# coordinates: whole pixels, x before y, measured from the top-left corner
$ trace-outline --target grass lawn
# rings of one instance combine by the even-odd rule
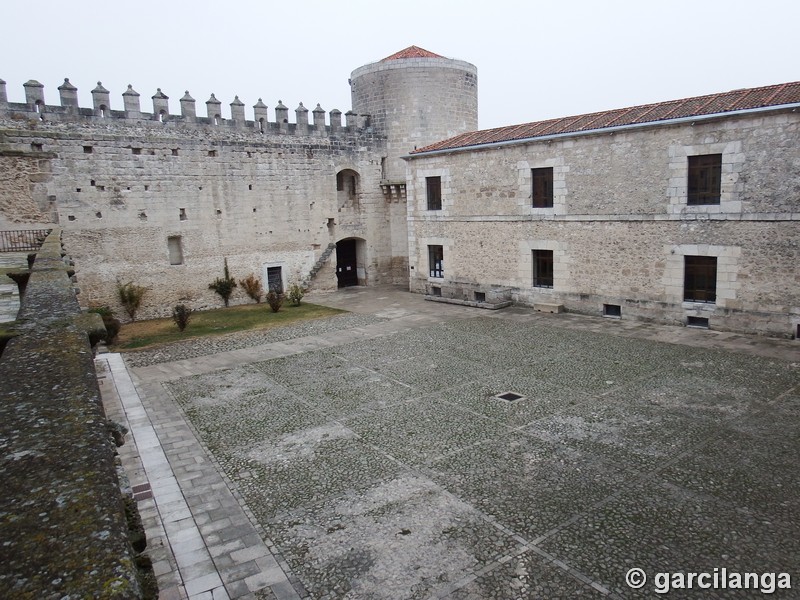
[[[282,326],[299,321],[326,317],[342,313],[347,311],[306,303],[299,306],[285,304],[278,313],[273,313],[267,304],[252,304],[192,313],[191,319],[186,329],[182,333],[171,318],[138,321],[123,325],[114,346],[115,350],[137,349],[204,336],[225,334],[247,330],[259,330]]]

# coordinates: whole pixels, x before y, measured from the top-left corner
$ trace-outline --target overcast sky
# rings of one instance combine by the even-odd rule
[[[67,76],[79,89],[80,106],[91,107],[91,91],[99,79],[111,93],[112,109],[122,109],[121,94],[130,82],[141,95],[142,110],[149,112],[157,86],[170,97],[170,112],[180,114],[179,99],[187,89],[197,101],[198,115],[206,116],[204,103],[212,92],[224,103],[223,116],[229,117],[229,104],[237,94],[247,106],[247,118],[252,118],[252,106],[260,96],[269,107],[269,119],[279,98],[293,112],[301,100],[310,111],[317,105],[346,112],[351,106],[348,78],[354,69],[412,45],[472,63],[478,67],[480,128],[488,128],[800,79],[800,3],[795,0],[662,0],[654,3],[646,0],[454,1],[421,0],[379,1],[200,0],[192,2],[142,0],[75,3],[63,0],[3,0],[0,75],[6,82],[10,102],[24,101],[23,82],[33,78],[44,84],[47,104],[59,104],[57,88]]]

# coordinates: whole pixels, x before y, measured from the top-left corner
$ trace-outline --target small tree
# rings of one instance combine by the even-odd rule
[[[235,280],[230,276],[227,263],[227,259],[224,260],[224,277],[215,279],[208,287],[213,290],[223,298],[225,308],[229,306],[229,300],[237,284]]]
[[[266,300],[270,307],[273,312],[277,313],[280,309],[282,305],[284,300],[284,296],[280,294],[277,294],[274,290],[270,290],[266,296]]]
[[[300,306],[302,298],[305,294],[305,290],[297,284],[293,284],[290,288],[288,293],[288,297],[294,306]]]
[[[131,282],[123,284],[118,281],[117,286],[118,297],[121,304],[132,321],[135,321],[135,316],[142,303],[142,299],[147,291],[145,287],[136,285]]]
[[[247,295],[257,303],[260,304],[263,296],[263,289],[261,281],[254,274],[250,274],[246,278],[239,281],[239,283]]]
[[[187,326],[190,320],[193,311],[188,307],[183,304],[179,304],[173,308],[172,317],[179,329],[179,331],[183,332]]]

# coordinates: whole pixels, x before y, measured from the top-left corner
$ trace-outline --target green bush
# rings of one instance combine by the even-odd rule
[[[235,280],[230,276],[227,263],[227,258],[224,261],[224,277],[215,279],[209,286],[209,288],[215,291],[223,299],[225,308],[229,306],[229,299],[237,285]]]
[[[248,277],[239,281],[240,285],[247,295],[257,303],[261,302],[263,295],[263,289],[261,281],[253,274],[249,274]]]
[[[148,289],[144,287],[136,285],[131,282],[123,284],[117,281],[117,291],[119,300],[131,320],[135,321],[136,313],[141,306],[143,298]]]
[[[284,300],[284,296],[275,292],[276,291],[271,290],[266,294],[266,300],[270,307],[272,311],[277,313],[280,309],[282,305]]]
[[[305,290],[297,284],[293,284],[290,288],[288,293],[288,297],[291,302],[294,306],[300,306],[301,301],[305,294]]]
[[[183,304],[179,304],[173,308],[172,315],[173,320],[176,324],[181,332],[185,330],[191,318],[192,310]]]

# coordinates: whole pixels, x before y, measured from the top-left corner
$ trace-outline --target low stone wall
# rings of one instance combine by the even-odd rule
[[[0,598],[142,598],[142,588],[137,573],[135,553],[130,544],[124,507],[114,464],[114,451],[96,380],[89,334],[97,335],[98,323],[81,314],[62,254],[59,229],[53,230],[39,251],[28,280],[18,319],[12,327],[17,335],[9,341],[0,358],[0,574]]]

